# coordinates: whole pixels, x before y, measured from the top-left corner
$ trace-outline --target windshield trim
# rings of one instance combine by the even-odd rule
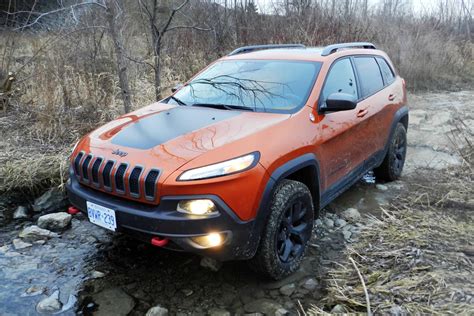
[[[232,59],[222,59],[214,62],[194,76],[183,86],[183,88],[191,84],[194,80],[199,79],[200,75],[212,67],[218,64],[223,62],[250,61],[272,61],[283,62],[300,63],[315,64],[315,70],[312,78],[311,78],[309,87],[305,95],[303,96],[301,104],[298,105],[291,109],[285,109],[263,108],[255,107],[257,108],[250,108],[256,113],[274,113],[289,114],[293,114],[297,112],[303,108],[307,103],[310,96],[313,91],[315,84],[321,70],[323,62],[317,61],[297,60],[287,59],[240,59],[236,60]],[[165,99],[167,103],[179,90],[173,94]],[[243,110],[237,109],[232,110],[235,111],[241,111]]]

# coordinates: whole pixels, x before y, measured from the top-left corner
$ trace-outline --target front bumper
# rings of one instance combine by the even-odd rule
[[[87,201],[115,210],[117,226],[117,231],[125,233],[149,243],[152,237],[168,238],[170,242],[164,247],[169,249],[194,253],[210,257],[221,261],[250,259],[255,254],[259,239],[254,228],[254,220],[248,221],[241,221],[229,207],[217,196],[211,195],[174,196],[161,197],[158,207],[124,199],[98,191],[82,185],[72,176],[67,185],[68,196],[71,204],[87,214]],[[213,200],[219,211],[219,214],[208,217],[183,214],[176,211],[177,203],[181,200],[192,199],[205,198]],[[203,248],[191,241],[192,237],[202,236],[212,232],[216,232],[225,235],[223,245],[211,248]]]

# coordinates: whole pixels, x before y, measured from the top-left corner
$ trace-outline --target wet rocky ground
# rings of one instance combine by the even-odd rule
[[[472,111],[474,92],[414,95],[410,96],[411,113],[409,135],[409,148],[405,175],[400,181],[384,184],[361,181],[323,210],[316,224],[308,252],[300,270],[284,280],[275,282],[262,279],[241,262],[224,263],[219,269],[195,255],[171,252],[140,243],[126,236],[113,234],[91,224],[81,214],[70,216],[62,212],[66,209],[61,196],[53,190],[35,202],[28,203],[22,196],[4,198],[0,223],[0,315],[58,314],[109,315],[164,315],[168,314],[223,315],[260,313],[270,315],[297,314],[317,302],[325,293],[327,273],[343,255],[343,251],[357,240],[357,236],[372,216],[378,216],[381,207],[404,193],[408,183],[417,181],[425,167],[434,172],[450,165],[461,163],[461,159],[451,147],[450,135],[454,130],[461,114],[465,123],[473,124]],[[45,218],[44,213],[54,213]]]

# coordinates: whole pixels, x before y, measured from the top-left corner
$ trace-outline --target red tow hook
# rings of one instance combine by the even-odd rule
[[[72,215],[78,214],[80,211],[80,210],[73,206],[71,206],[69,207],[67,212]]]
[[[152,238],[151,239],[151,244],[158,247],[163,247],[168,244],[169,240],[168,238],[154,237]]]

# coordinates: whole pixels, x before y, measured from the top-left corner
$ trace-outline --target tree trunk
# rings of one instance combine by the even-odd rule
[[[124,112],[126,113],[130,112],[131,108],[131,99],[129,83],[127,71],[127,62],[125,56],[122,34],[121,35],[120,24],[117,20],[119,18],[118,14],[118,10],[120,10],[119,3],[115,0],[106,0],[107,8],[107,16],[110,32],[110,34],[114,44],[114,49],[116,57],[116,63],[119,80],[119,84],[121,91],[121,96],[123,101],[124,107]]]

